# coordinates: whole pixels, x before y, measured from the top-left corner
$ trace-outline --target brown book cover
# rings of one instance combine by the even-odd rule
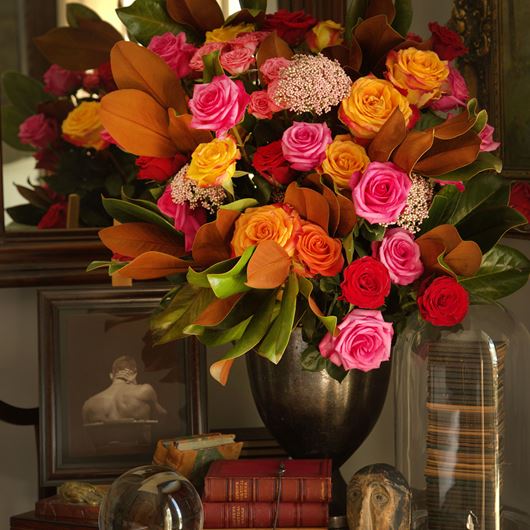
[[[205,502],[275,502],[278,489],[278,475],[280,464],[285,465],[285,472],[282,477],[281,502],[327,503],[331,501],[331,459],[264,459],[250,460],[242,459],[234,461],[219,461],[213,462],[206,476],[203,498]]]
[[[219,528],[268,528],[273,526],[275,516],[276,503],[240,503],[204,502],[204,529]],[[328,519],[328,503],[279,503],[277,523],[279,527],[327,527]]]
[[[87,521],[97,521],[99,513],[99,506],[82,503],[69,503],[57,495],[37,501],[35,505],[35,515],[39,517],[57,519],[73,519]]]

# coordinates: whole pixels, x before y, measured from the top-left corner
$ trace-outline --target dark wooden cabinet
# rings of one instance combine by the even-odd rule
[[[90,530],[97,529],[99,525],[95,521],[69,520],[61,520],[37,517],[33,511],[11,517],[10,522],[10,529],[13,530]]]

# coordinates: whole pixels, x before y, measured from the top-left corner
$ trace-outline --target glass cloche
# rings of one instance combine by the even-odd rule
[[[393,356],[394,365],[396,441],[396,466],[406,477],[413,491],[413,529],[431,530],[473,529],[478,530],[525,530],[530,529],[530,368],[530,336],[524,326],[501,306],[471,306],[467,318],[456,328],[436,328],[423,322],[416,316],[410,318],[406,329],[399,337]]]
[[[203,525],[203,507],[199,496],[191,482],[168,467],[150,465],[138,467],[127,472],[114,481],[101,506],[99,518],[99,530],[133,530],[137,529],[162,530],[201,530]]]

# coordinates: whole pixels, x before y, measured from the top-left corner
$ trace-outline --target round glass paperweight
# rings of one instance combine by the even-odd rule
[[[169,468],[161,466],[150,465],[138,467],[128,471],[115,480],[108,492],[101,506],[99,517],[99,530],[131,530],[135,529],[164,530],[201,530],[203,525],[203,509],[199,495],[189,480]]]

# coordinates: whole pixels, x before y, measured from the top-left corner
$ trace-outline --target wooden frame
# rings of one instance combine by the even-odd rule
[[[193,338],[163,346],[164,359],[171,359],[160,367],[167,372],[172,368],[170,377],[143,365],[140,361],[143,355],[141,341],[133,335],[143,335],[147,318],[167,291],[167,286],[154,288],[144,286],[126,289],[114,288],[46,290],[39,291],[40,392],[41,396],[39,470],[41,487],[55,485],[65,480],[87,479],[93,481],[109,481],[133,466],[150,463],[157,439],[169,437],[207,432],[205,349]],[[155,401],[149,401],[149,417],[132,421],[129,416],[111,420],[86,419],[87,401],[107,387],[116,390],[115,379],[109,387],[109,371],[115,374],[113,360],[125,354],[137,359],[138,383],[124,386],[136,392],[144,392],[149,385],[155,393]],[[166,409],[167,413],[156,416],[157,402]],[[79,337],[80,328],[88,333],[87,337]],[[183,347],[182,355],[174,353],[178,347]],[[100,406],[95,413],[105,415]],[[142,396],[142,407],[146,403]]]

